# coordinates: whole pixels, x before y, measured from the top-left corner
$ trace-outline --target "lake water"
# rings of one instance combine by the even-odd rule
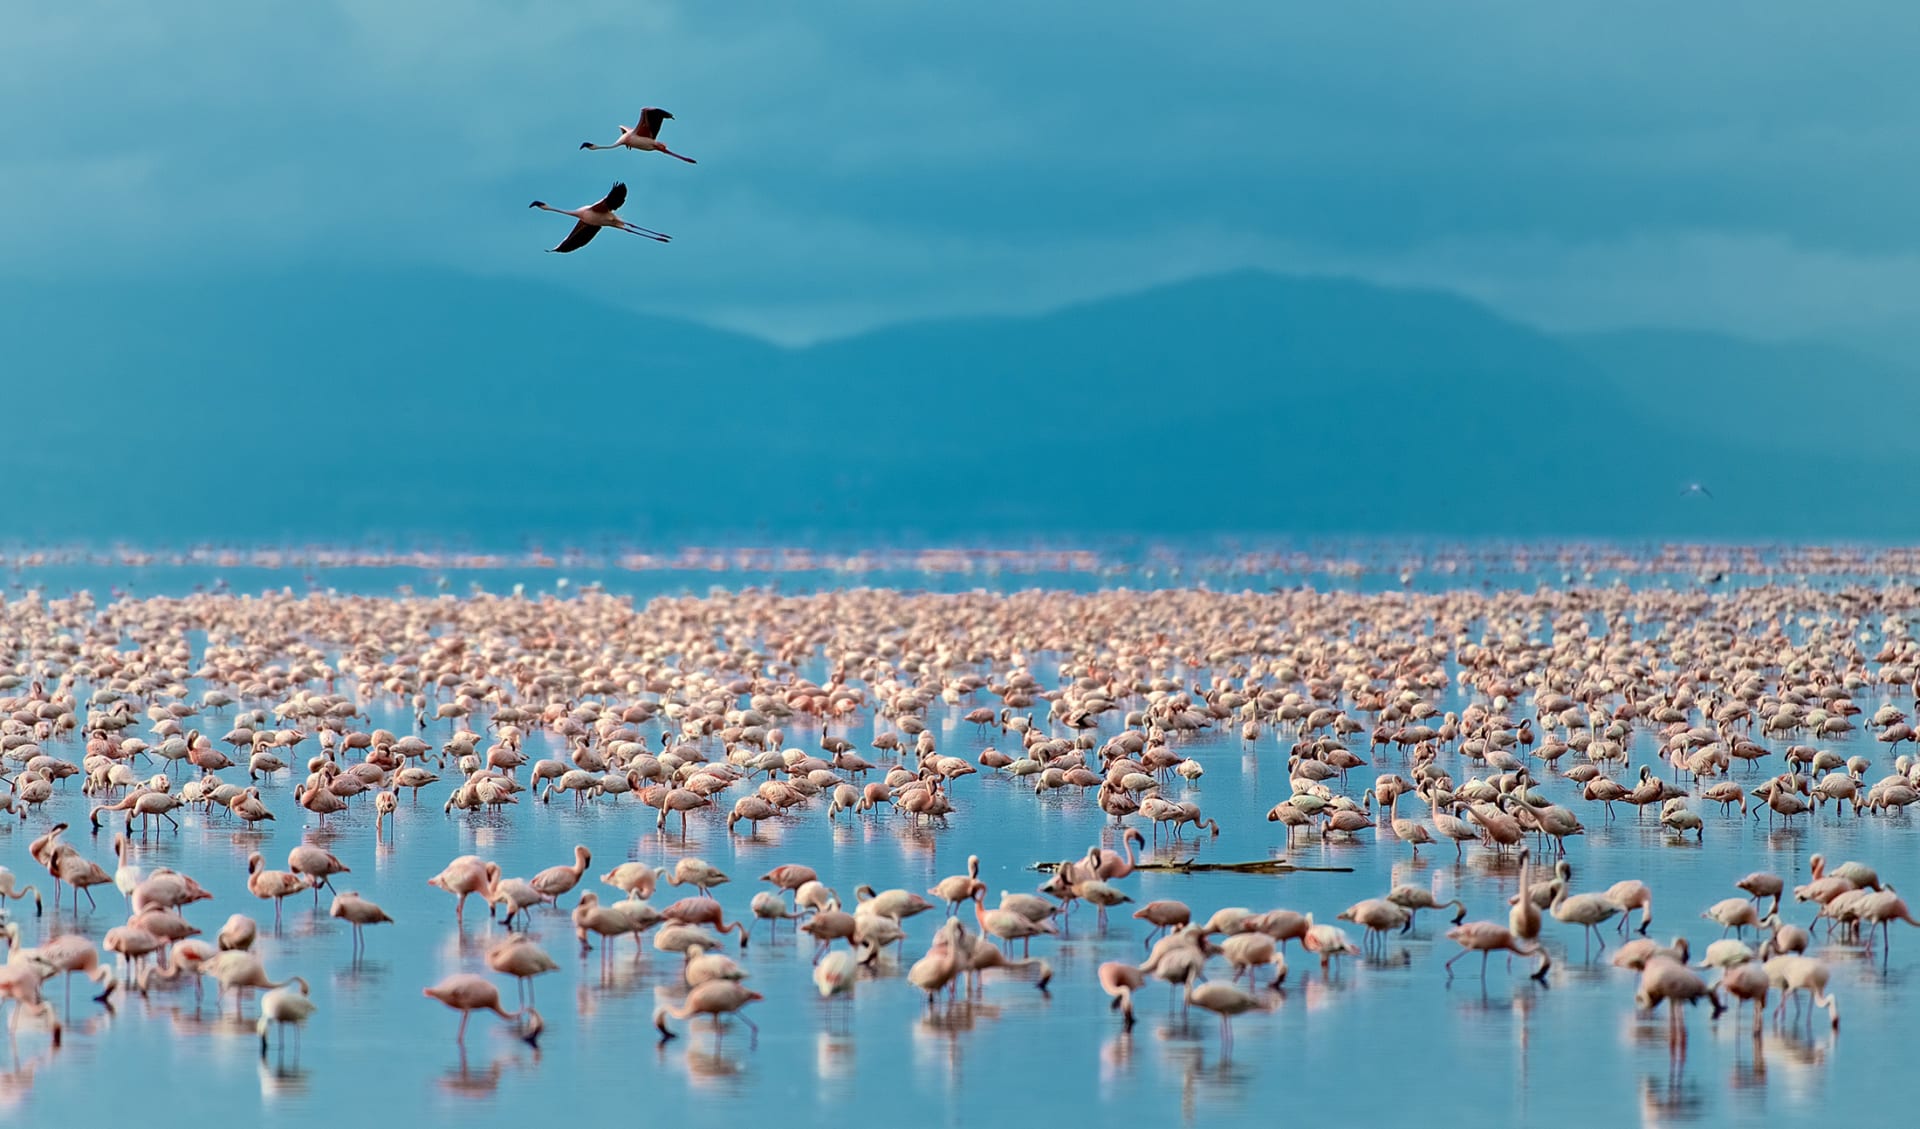
[[[195,1009],[191,989],[127,997],[109,1014],[76,988],[66,1045],[51,1053],[44,1032],[22,1027],[0,1103],[19,1124],[61,1126],[129,1116],[158,1127],[256,1118],[305,1126],[365,1115],[390,1123],[550,1123],[570,1118],[720,1124],[1029,1125],[1066,1118],[1124,1119],[1136,1124],[1272,1124],[1282,1119],[1390,1125],[1871,1122],[1917,1027],[1910,1014],[1920,939],[1896,930],[1887,961],[1828,946],[1844,1028],[1767,1029],[1756,1042],[1746,1020],[1689,1012],[1685,1061],[1675,1066],[1665,1017],[1638,1019],[1632,1005],[1636,975],[1583,957],[1579,932],[1548,919],[1544,935],[1557,963],[1546,987],[1495,960],[1484,982],[1470,956],[1449,984],[1440,963],[1455,952],[1436,913],[1374,955],[1326,975],[1297,945],[1276,1007],[1238,1018],[1230,1060],[1210,1013],[1183,1022],[1157,983],[1139,997],[1140,1024],[1126,1035],[1093,978],[1102,960],[1140,958],[1146,927],[1117,911],[1104,934],[1083,906],[1067,938],[1034,945],[1056,969],[1049,996],[1015,973],[991,972],[979,999],[930,1008],[888,956],[850,1000],[820,1001],[809,980],[810,939],[760,934],[742,957],[765,1000],[752,1006],[759,1039],[735,1024],[718,1041],[703,1020],[663,1047],[650,1024],[657,992],[678,982],[679,959],[621,941],[611,973],[579,952],[564,911],[536,913],[532,932],[563,966],[536,986],[549,1030],[535,1053],[487,1016],[473,1020],[464,1056],[453,1041],[458,1017],[420,993],[450,971],[481,970],[480,951],[500,930],[474,902],[464,934],[455,931],[451,898],[424,883],[457,854],[480,853],[516,876],[568,861],[577,842],[594,851],[584,889],[618,861],[702,856],[734,877],[716,893],[731,916],[744,915],[757,875],[784,861],[809,864],[846,896],[860,883],[922,891],[978,853],[990,888],[1033,889],[1042,878],[1029,864],[1080,855],[1092,841],[1120,844],[1088,793],[1048,793],[984,773],[959,782],[950,826],[915,830],[893,815],[829,824],[819,803],[730,838],[718,812],[697,814],[687,838],[656,832],[652,811],[631,800],[524,802],[500,815],[442,814],[446,782],[401,805],[391,841],[376,844],[366,800],[318,830],[282,775],[263,789],[279,820],[258,833],[185,812],[179,830],[137,837],[138,865],[189,871],[218,895],[186,912],[210,936],[230,912],[250,913],[270,930],[271,907],[245,892],[245,856],[257,848],[277,867],[302,839],[327,845],[354,870],[335,882],[380,902],[398,922],[369,930],[365,957],[353,959],[346,928],[305,897],[289,899],[283,927],[256,945],[272,976],[306,975],[319,1009],[294,1052],[262,1061],[251,1026]],[[1914,820],[1823,814],[1788,830],[1706,809],[1705,843],[1678,842],[1626,807],[1611,826],[1554,778],[1544,788],[1590,826],[1567,847],[1580,891],[1637,876],[1656,891],[1654,937],[1688,934],[1697,953],[1721,931],[1698,915],[1749,871],[1765,868],[1804,882],[1810,853],[1868,861],[1901,890],[1920,878]],[[1202,916],[1218,906],[1297,908],[1323,919],[1398,882],[1436,883],[1480,918],[1503,919],[1516,868],[1479,848],[1428,847],[1415,862],[1387,830],[1351,842],[1300,841],[1287,856],[1299,865],[1349,867],[1351,873],[1136,875],[1120,883],[1139,902],[1178,897]],[[1222,831],[1177,849],[1210,861],[1270,858],[1283,838],[1263,813],[1287,793],[1286,739],[1268,731],[1254,745],[1214,732],[1181,747],[1207,771],[1189,790]],[[15,570],[16,585],[160,594],[225,580],[237,592],[309,583],[285,570],[56,564]],[[398,568],[318,570],[312,584],[361,591],[553,587],[554,569],[448,571]],[[585,570],[568,577],[644,596],[748,583],[820,588],[849,578],[830,573]],[[1180,583],[1194,579],[1137,566],[1112,574],[1040,570],[1004,576],[863,572],[857,582],[928,588]],[[56,818],[85,831],[87,802],[74,779],[26,823],[0,822],[0,861],[31,878],[26,842]],[[109,884],[77,921],[12,906],[31,944],[55,929],[99,935],[122,920],[123,900]],[[1012,740],[957,720],[970,705],[929,714],[943,751],[968,757]],[[1822,745],[1891,763],[1885,748],[1860,733]],[[909,919],[908,961],[925,949],[939,912]],[[112,870],[106,834],[72,841]],[[817,749],[820,731],[788,724],[788,743]],[[1384,765],[1354,773],[1352,793],[1400,760],[1383,753]],[[1354,587],[1393,587],[1392,574],[1344,577]],[[875,726],[870,716],[846,732],[863,749]],[[405,733],[411,718],[385,711],[374,722]],[[534,734],[529,752],[555,756],[552,737]],[[1301,576],[1273,574],[1237,581],[1296,585]],[[48,748],[77,762],[81,747],[71,740]],[[424,736],[442,742],[450,723],[436,721]]]

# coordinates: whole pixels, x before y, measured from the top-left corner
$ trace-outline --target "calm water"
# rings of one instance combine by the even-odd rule
[[[1920,939],[1897,931],[1886,964],[1828,947],[1845,1027],[1749,1038],[1747,1022],[1692,1011],[1684,1064],[1673,1067],[1664,1017],[1644,1022],[1631,1009],[1635,975],[1583,957],[1578,931],[1546,921],[1557,968],[1544,989],[1496,961],[1483,984],[1470,957],[1449,986],[1440,963],[1453,953],[1439,915],[1329,978],[1295,946],[1284,996],[1271,1012],[1240,1017],[1231,1061],[1223,1060],[1210,1014],[1182,1023],[1157,984],[1140,997],[1140,1024],[1125,1036],[1092,975],[1102,960],[1139,957],[1146,928],[1118,913],[1104,935],[1082,907],[1068,939],[1034,946],[1056,966],[1050,997],[1016,974],[990,972],[981,999],[930,1010],[889,956],[850,1001],[819,1001],[809,979],[810,940],[760,933],[743,958],[759,991],[757,1044],[735,1025],[718,1042],[705,1024],[662,1048],[649,1023],[658,990],[677,983],[679,959],[621,942],[611,974],[579,951],[564,912],[536,915],[533,932],[564,967],[536,986],[549,1029],[536,1055],[488,1017],[474,1020],[463,1059],[453,1039],[457,1016],[419,993],[448,972],[475,969],[496,928],[471,905],[465,935],[455,932],[451,898],[424,883],[456,854],[481,853],[517,876],[569,860],[576,842],[594,851],[586,882],[622,860],[703,856],[735,878],[716,892],[731,914],[745,914],[756,876],[780,862],[806,862],[848,898],[858,883],[923,890],[979,853],[991,888],[1034,888],[1033,862],[1079,855],[1094,839],[1119,846],[1088,793],[1035,794],[1015,781],[980,775],[959,782],[950,827],[915,831],[893,816],[829,825],[821,809],[762,825],[756,838],[728,838],[719,811],[695,817],[687,839],[656,833],[651,811],[631,800],[524,802],[500,816],[442,815],[446,782],[403,804],[391,842],[376,845],[366,798],[321,830],[292,800],[285,775],[264,790],[279,819],[260,834],[184,813],[181,829],[139,838],[138,864],[187,870],[218,894],[186,912],[209,935],[234,911],[271,923],[271,908],[245,892],[245,855],[258,848],[276,867],[302,838],[326,845],[354,869],[336,883],[379,901],[398,921],[369,931],[365,958],[352,960],[347,930],[303,898],[289,899],[284,927],[258,944],[271,976],[306,975],[320,1008],[294,1053],[262,1063],[251,1027],[194,1007],[191,989],[123,999],[110,1015],[76,989],[67,1045],[50,1055],[43,1032],[23,1030],[0,1100],[23,1124],[70,1125],[109,1109],[163,1126],[266,1113],[293,1125],[337,1120],[345,1110],[377,1108],[382,1122],[672,1116],[697,1124],[1034,1123],[1046,1118],[1121,1116],[1142,1124],[1270,1123],[1280,1116],[1393,1124],[1668,1122],[1801,1124],[1866,1114],[1916,1025],[1907,1015]],[[1579,891],[1638,876],[1655,888],[1655,937],[1686,933],[1699,951],[1720,932],[1698,915],[1747,871],[1768,868],[1803,882],[1809,853],[1866,860],[1902,890],[1920,876],[1913,820],[1824,815],[1788,831],[1708,811],[1704,845],[1676,842],[1630,813],[1606,827],[1564,780],[1543,789],[1594,826],[1568,846]],[[1294,847],[1294,862],[1354,869],[1282,876],[1139,874],[1121,883],[1139,901],[1178,897],[1202,915],[1220,906],[1290,907],[1324,918],[1397,882],[1434,882],[1481,918],[1502,918],[1517,873],[1480,849],[1427,848],[1418,863],[1390,836]],[[1287,793],[1284,742],[1270,733],[1256,745],[1209,735],[1184,746],[1207,772],[1190,790],[1223,832],[1196,845],[1202,860],[1269,858],[1282,838],[1263,812]],[[52,591],[117,584],[146,595],[212,581],[181,569],[115,576],[77,567],[21,576]],[[87,802],[72,780],[42,815],[0,826],[0,862],[32,877],[25,844],[55,818],[85,827]],[[956,720],[970,706],[929,716],[945,752],[968,756],[1007,739]],[[607,574],[608,587],[644,595],[771,579]],[[315,583],[375,592],[434,579],[412,571],[341,573]],[[95,938],[123,918],[123,900],[107,885],[78,924]],[[449,577],[450,589],[552,586],[554,575]],[[14,906],[30,944],[75,922]],[[238,591],[304,583],[284,573],[237,574],[222,573]],[[912,587],[978,587],[981,578],[862,577]],[[908,961],[921,953],[939,912],[909,920]],[[1886,749],[1860,734],[1832,746],[1887,762]],[[111,871],[107,836],[73,841]],[[789,744],[818,747],[819,731],[788,725]],[[1010,579],[1084,587],[1096,580],[1066,575]],[[375,722],[404,732],[408,717],[375,714]],[[553,756],[554,743],[536,735],[528,751]],[[831,579],[797,575],[787,585],[814,588]],[[1360,770],[1349,786],[1357,794],[1376,770]],[[142,1099],[166,1077],[164,1101]],[[77,744],[50,749],[78,761]]]

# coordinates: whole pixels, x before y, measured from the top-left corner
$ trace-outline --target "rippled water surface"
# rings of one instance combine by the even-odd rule
[[[948,827],[911,828],[898,815],[829,822],[819,804],[731,838],[718,811],[696,815],[686,836],[656,832],[651,810],[631,800],[524,802],[500,815],[442,814],[445,782],[402,804],[391,841],[376,843],[366,798],[322,828],[293,802],[285,774],[263,788],[279,819],[258,833],[196,812],[180,813],[181,828],[137,837],[138,864],[187,870],[218,894],[186,911],[209,935],[234,911],[273,918],[244,888],[246,854],[258,849],[277,867],[302,839],[327,846],[353,868],[336,883],[381,902],[398,922],[370,930],[365,957],[353,959],[345,927],[301,896],[258,947],[272,976],[306,975],[319,1008],[298,1048],[261,1058],[250,1024],[221,1019],[184,989],[126,998],[109,1013],[76,987],[65,1047],[50,1052],[44,1032],[22,1025],[0,1101],[21,1124],[72,1125],[100,1116],[179,1126],[268,1115],[301,1125],[377,1112],[381,1124],[469,1119],[534,1124],[599,1116],[637,1123],[668,1116],[693,1124],[1034,1124],[1050,1118],[1126,1118],[1129,1123],[1625,1124],[1631,1121],[1800,1124],[1868,1116],[1919,1030],[1910,1013],[1920,938],[1897,930],[1887,960],[1829,946],[1844,1028],[1769,1026],[1756,1040],[1746,1021],[1691,1012],[1683,1051],[1670,1045],[1666,1018],[1636,1018],[1633,975],[1584,956],[1578,932],[1549,920],[1545,932],[1557,966],[1543,987],[1495,959],[1484,982],[1470,957],[1450,984],[1440,964],[1455,951],[1434,913],[1366,959],[1325,973],[1294,945],[1291,972],[1269,1011],[1240,1017],[1230,1060],[1210,1014],[1183,1018],[1157,983],[1140,997],[1140,1024],[1126,1035],[1092,977],[1100,961],[1140,956],[1145,927],[1118,912],[1104,933],[1082,908],[1066,938],[1034,946],[1055,968],[1049,995],[1018,974],[990,972],[980,997],[929,1007],[889,954],[848,1000],[820,1001],[809,980],[810,940],[760,931],[742,957],[765,1000],[752,1006],[758,1039],[736,1024],[717,1037],[704,1021],[662,1047],[649,1017],[678,979],[678,959],[622,940],[607,973],[598,952],[581,956],[564,911],[536,914],[532,932],[563,966],[536,987],[549,1029],[536,1054],[484,1016],[456,1047],[456,1016],[420,993],[450,971],[473,970],[498,927],[473,903],[465,933],[455,931],[451,898],[425,884],[454,855],[480,853],[518,876],[567,861],[577,842],[594,852],[586,883],[621,860],[703,856],[734,877],[716,893],[731,915],[744,915],[758,875],[783,861],[809,864],[846,896],[860,883],[922,891],[978,853],[991,888],[1031,889],[1042,879],[1029,866],[1120,841],[1088,795],[1070,789],[1039,796],[1017,781],[985,774],[960,780]],[[1866,861],[1902,890],[1920,878],[1913,819],[1822,814],[1787,830],[1708,808],[1704,842],[1678,841],[1625,807],[1612,825],[1551,776],[1545,793],[1577,810],[1590,829],[1568,847],[1578,890],[1641,877],[1656,893],[1653,936],[1689,935],[1697,952],[1721,932],[1699,916],[1746,872],[1767,868],[1804,882],[1810,852]],[[1203,914],[1218,906],[1290,907],[1325,918],[1398,882],[1434,883],[1481,918],[1503,919],[1517,870],[1481,848],[1429,847],[1417,861],[1388,831],[1365,831],[1356,842],[1300,841],[1287,856],[1300,865],[1351,870],[1270,875],[1140,873],[1120,883],[1138,900],[1181,898]],[[1222,833],[1156,852],[1213,861],[1261,860],[1280,852],[1281,833],[1263,814],[1287,793],[1286,738],[1269,731],[1253,744],[1212,732],[1183,745],[1207,774],[1169,790],[1198,800]],[[56,818],[73,822],[82,852],[112,869],[106,834],[90,839],[77,778],[24,823],[0,823],[0,863],[34,877],[26,843]],[[19,578],[46,587],[183,591],[213,574],[52,569]],[[78,917],[11,906],[30,944],[57,928],[99,935],[123,918],[123,898],[108,884]],[[929,716],[943,752],[967,756],[1011,740],[958,720],[969,704]],[[646,595],[770,577],[608,577],[609,586]],[[433,578],[400,570],[330,574],[318,582],[377,593]],[[454,577],[453,586],[551,586],[551,575]],[[924,950],[940,911],[909,920],[908,961]],[[236,591],[290,584],[287,574],[227,572]],[[1826,746],[1892,761],[1885,748],[1858,734]],[[907,586],[974,587],[981,579],[867,578]],[[1392,752],[1347,785],[1357,795],[1378,771],[1404,771]],[[817,749],[819,730],[787,724],[788,743]],[[412,719],[376,706],[373,721],[405,733]],[[1088,577],[1022,576],[1018,583],[1089,586]],[[844,732],[864,748],[876,724],[869,715]],[[554,756],[559,745],[541,733],[529,752]],[[830,582],[824,577],[787,577],[796,588]],[[444,741],[450,724],[436,721],[425,736]],[[49,747],[77,762],[77,742]]]

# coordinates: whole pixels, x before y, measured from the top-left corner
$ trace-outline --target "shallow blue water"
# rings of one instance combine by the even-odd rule
[[[1028,1124],[1067,1117],[1124,1117],[1142,1124],[1272,1123],[1280,1118],[1391,1124],[1700,1122],[1797,1124],[1863,1114],[1917,1028],[1907,1014],[1920,939],[1897,931],[1885,965],[1830,948],[1844,1030],[1768,1028],[1756,1045],[1744,1020],[1691,1013],[1684,1062],[1675,1068],[1665,1020],[1634,1016],[1634,975],[1584,958],[1578,933],[1547,921],[1557,967],[1544,989],[1495,961],[1485,982],[1469,957],[1449,985],[1440,963],[1454,953],[1435,914],[1376,956],[1326,974],[1295,945],[1284,993],[1270,1012],[1240,1017],[1229,1061],[1210,1014],[1182,1022],[1157,984],[1141,996],[1141,1024],[1125,1036],[1092,977],[1101,960],[1139,956],[1145,928],[1118,912],[1103,935],[1083,907],[1066,939],[1035,944],[1056,970],[1050,996],[1015,974],[990,973],[980,999],[930,1009],[889,958],[849,1001],[820,1002],[808,978],[811,941],[760,934],[742,957],[765,1000],[752,1006],[759,1038],[734,1025],[718,1040],[704,1022],[663,1048],[649,1023],[658,991],[676,983],[679,959],[620,940],[611,973],[579,952],[564,912],[537,915],[533,932],[564,967],[536,986],[549,1029],[536,1055],[487,1017],[474,1020],[463,1057],[453,1039],[457,1016],[419,993],[449,971],[482,969],[479,950],[498,933],[477,901],[457,934],[450,899],[424,882],[456,854],[479,853],[519,876],[568,860],[576,842],[595,854],[583,890],[618,861],[700,855],[734,876],[716,895],[732,914],[744,914],[758,874],[784,861],[810,864],[847,898],[858,883],[923,890],[979,853],[991,888],[1036,886],[1029,863],[1079,855],[1094,840],[1120,845],[1087,794],[1045,794],[985,774],[960,781],[950,827],[913,830],[895,816],[829,824],[818,805],[733,839],[716,812],[696,815],[687,838],[656,832],[651,811],[631,800],[524,802],[499,816],[442,815],[445,782],[402,805],[392,842],[376,845],[365,800],[320,831],[280,777],[264,789],[279,819],[260,834],[187,813],[179,830],[138,837],[138,865],[178,867],[218,894],[186,912],[209,935],[234,911],[271,923],[272,909],[245,892],[245,855],[256,848],[276,867],[302,838],[326,845],[354,869],[336,883],[381,902],[398,922],[370,930],[366,957],[352,960],[346,929],[302,898],[288,900],[284,926],[257,946],[272,976],[307,975],[320,1008],[298,1048],[261,1062],[250,1022],[216,1021],[211,1000],[196,1013],[191,989],[127,998],[110,1014],[76,988],[66,1046],[51,1054],[43,1032],[22,1028],[0,1101],[26,1124],[71,1125],[109,1109],[167,1126],[267,1112],[289,1124],[321,1124],[370,1102],[382,1120],[537,1121],[572,1116],[671,1117],[697,1124]],[[1747,871],[1767,868],[1803,881],[1810,852],[1870,862],[1901,889],[1919,877],[1914,820],[1825,815],[1787,831],[1708,810],[1705,843],[1677,842],[1626,810],[1611,826],[1555,779],[1544,790],[1593,826],[1568,846],[1578,890],[1641,877],[1656,890],[1654,936],[1689,935],[1697,952],[1721,932],[1698,915]],[[1288,857],[1303,865],[1353,867],[1352,873],[1137,875],[1121,883],[1139,901],[1179,897],[1201,915],[1223,905],[1309,910],[1322,919],[1399,881],[1436,882],[1480,918],[1502,918],[1515,869],[1478,849],[1428,848],[1416,863],[1390,833],[1367,832],[1355,843],[1300,842]],[[1263,812],[1287,792],[1283,741],[1270,733],[1253,746],[1216,734],[1184,746],[1207,770],[1191,791],[1223,833],[1176,850],[1223,862],[1270,857],[1281,841]],[[86,802],[74,781],[24,824],[0,823],[0,862],[31,877],[26,842],[56,818],[85,828]],[[968,756],[1007,739],[956,720],[969,705],[931,715],[944,752]],[[76,924],[96,937],[123,918],[122,898],[108,885]],[[606,576],[616,591],[702,591],[713,579]],[[116,581],[142,594],[185,590],[211,576],[158,571]],[[421,575],[319,577],[321,585],[386,592]],[[77,926],[67,910],[37,920],[15,905],[29,942]],[[31,581],[103,589],[116,578],[49,572]],[[554,575],[486,574],[486,587],[550,586]],[[910,919],[907,961],[921,953],[938,913]],[[235,589],[281,587],[295,578],[228,574]],[[1831,747],[1888,761],[1884,748],[1859,735]],[[107,835],[74,841],[111,871]],[[818,747],[819,731],[788,725],[789,744]],[[163,1102],[141,1097],[156,1078],[168,1079]],[[375,721],[401,731],[408,718],[376,713]],[[1018,577],[1020,587],[1074,578]],[[848,731],[862,745],[871,721]],[[52,749],[78,761],[77,744]]]

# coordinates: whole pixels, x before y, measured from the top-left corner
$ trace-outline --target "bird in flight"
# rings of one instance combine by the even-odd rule
[[[656,151],[689,163],[697,163],[694,159],[671,151],[657,138],[664,121],[674,118],[670,112],[657,108],[649,107],[642,110],[637,124],[631,127],[623,125],[616,127],[621,131],[618,139],[610,145],[596,145],[591,142],[582,142],[579,148],[590,150],[605,150],[628,148],[640,151]]]
[[[1680,496],[1685,497],[1697,494],[1710,499],[1714,497],[1708,488],[1697,482],[1689,484],[1680,492]]]
[[[613,228],[665,243],[670,241],[670,236],[631,224],[616,214],[627,198],[627,186],[622,182],[616,182],[607,195],[597,202],[578,209],[560,209],[537,199],[528,206],[574,217],[577,221],[573,229],[560,244],[548,250],[555,253],[568,253],[587,245],[602,228]]]

